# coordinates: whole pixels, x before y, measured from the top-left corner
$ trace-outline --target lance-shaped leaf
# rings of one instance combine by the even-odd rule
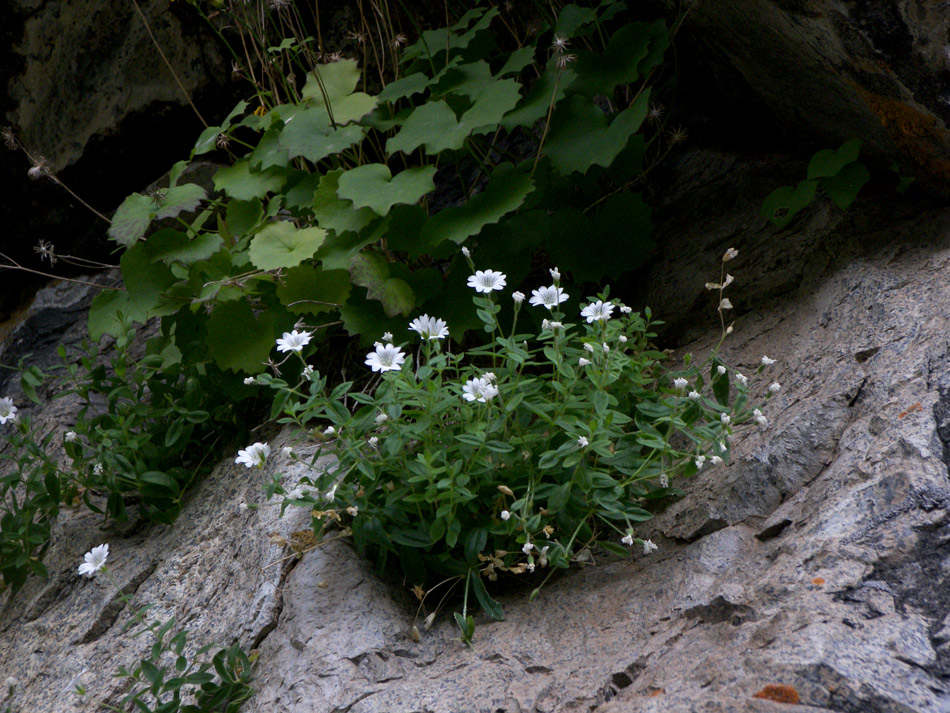
[[[433,179],[437,169],[433,166],[418,167],[403,171],[393,177],[389,168],[382,164],[369,164],[349,170],[338,177],[338,197],[351,201],[356,208],[367,207],[384,217],[393,205],[399,203],[412,204],[418,201],[426,194],[436,189]]]
[[[513,109],[520,99],[521,85],[510,79],[489,81],[480,92],[470,108],[457,118],[454,110],[443,100],[430,101],[415,109],[405,122],[398,133],[387,141],[386,150],[390,153],[401,151],[408,154],[424,144],[428,154],[433,155],[447,149],[460,150],[468,136],[494,130],[507,112]]]
[[[288,221],[276,221],[262,228],[251,241],[248,250],[252,264],[260,270],[270,270],[293,267],[310,258],[323,243],[327,231],[317,227],[299,229]]]
[[[634,104],[617,114],[611,122],[594,101],[581,96],[573,96],[561,103],[555,112],[545,149],[554,167],[563,175],[576,172],[586,173],[591,165],[609,166],[626,145],[629,139],[640,127],[646,116],[649,102],[649,90],[644,90]]]

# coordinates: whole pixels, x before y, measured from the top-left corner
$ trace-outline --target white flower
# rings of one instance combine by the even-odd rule
[[[109,550],[108,544],[101,544],[84,555],[84,560],[78,569],[78,575],[92,577],[97,573],[105,568],[105,564],[108,556]]]
[[[389,418],[387,414],[383,413],[379,413],[375,418],[375,422],[377,425],[381,425],[386,422]]]
[[[725,374],[727,370],[725,366],[721,365],[720,364],[717,368],[717,372],[720,376]]]
[[[698,469],[702,468],[706,460],[706,456],[703,455],[699,455],[695,460],[694,462],[697,468]]]
[[[623,344],[627,343],[628,339],[625,335],[621,335],[618,337],[618,341],[622,344]]]
[[[723,298],[720,303],[718,309],[721,310],[733,309],[733,305],[728,298]]]
[[[383,342],[388,343],[392,343],[393,339],[393,337],[392,333],[387,331],[387,332],[383,333],[382,338]]]
[[[722,262],[727,262],[733,259],[738,255],[738,251],[730,246],[724,254],[722,258]]]
[[[549,270],[552,280],[557,281],[560,279],[561,275],[558,268],[555,267]]]
[[[688,385],[688,379],[680,377],[673,380],[674,386],[677,390],[681,390],[685,389]]]
[[[300,352],[310,341],[312,337],[312,333],[308,332],[298,332],[296,329],[291,332],[284,332],[281,338],[277,339],[277,350],[280,352]]]
[[[328,436],[332,436],[336,434],[336,430],[334,426],[330,425],[332,426],[328,426],[323,432],[323,435]]]
[[[358,506],[351,506],[346,508],[347,513],[353,517],[355,517],[358,513]]]
[[[604,353],[609,353],[610,349],[609,345],[607,343],[603,343],[602,346]]]
[[[4,424],[8,421],[15,421],[16,419],[17,408],[11,398],[7,397],[0,398],[0,424]]]
[[[238,464],[242,464],[247,468],[256,467],[263,467],[270,452],[270,448],[268,444],[259,442],[254,443],[245,449],[239,450],[238,456],[234,462]]]
[[[768,421],[766,417],[762,413],[758,408],[753,411],[753,418],[758,425],[763,427],[767,426]]]
[[[534,549],[534,545],[529,541],[523,545],[522,550],[524,554],[529,555],[531,554],[532,549]]]
[[[244,385],[252,385],[256,382],[256,378],[252,376],[245,377],[243,381]]]
[[[312,381],[314,377],[315,371],[312,365],[307,365],[302,372],[302,376],[308,381]]]
[[[379,439],[377,436],[373,436],[368,439],[368,443],[373,449],[378,448]]]
[[[528,303],[534,306],[543,306],[551,310],[567,300],[569,296],[563,289],[555,285],[540,288],[532,291],[532,296]]]
[[[461,251],[464,257],[469,258],[471,257],[471,253],[468,247],[462,246]]]
[[[580,448],[585,448],[589,445],[589,441],[588,440],[585,436],[582,436],[577,439],[577,443]]]
[[[546,545],[539,550],[539,558],[538,562],[539,566],[545,566],[548,564],[547,553],[550,547],[551,546]]]
[[[494,372],[486,372],[483,376],[484,379],[491,383],[497,382],[497,377]]]
[[[410,322],[408,329],[417,332],[423,339],[434,340],[443,339],[450,333],[444,320],[424,314]]]
[[[658,546],[654,544],[651,540],[643,540],[643,546],[644,554],[648,555],[652,552],[658,550]]]
[[[74,431],[67,431],[64,436],[65,442],[75,442],[77,439],[77,433]]]
[[[578,361],[578,365],[581,367],[584,367],[592,363],[591,362],[591,361],[585,358],[581,357]]]
[[[718,455],[714,455],[710,457],[710,462],[714,465],[719,465],[723,463],[723,459],[719,456]]]
[[[661,473],[659,477],[659,484],[661,488],[669,488],[669,477],[667,473]]]
[[[594,348],[593,344],[589,343],[585,343],[583,349],[584,347],[584,350],[590,353],[594,353]]]
[[[688,394],[688,398],[692,400],[697,400],[701,398],[701,397],[700,393],[694,390],[691,390]]]
[[[288,457],[292,457],[293,455],[293,448],[290,446],[284,446],[281,450],[283,456]]]
[[[781,387],[781,386],[778,382],[774,382],[768,387],[768,391],[771,393],[776,393],[780,391]]]
[[[239,505],[239,510],[246,511],[248,508],[248,504],[245,502],[241,502]]]
[[[500,518],[504,521],[506,521],[510,519],[511,515],[511,513],[507,510],[503,510],[500,514]]]
[[[93,470],[93,474],[97,476],[102,475],[104,471],[104,467],[101,462],[97,462],[94,466]]]
[[[634,538],[633,537],[632,532],[628,531],[628,532],[625,536],[620,539],[622,543],[629,546],[633,546],[634,542]]]
[[[727,450],[727,446],[725,441],[720,441],[719,444],[719,448],[721,453],[725,453]]]
[[[478,292],[487,294],[504,288],[506,284],[506,274],[492,270],[477,270],[474,275],[468,278],[467,285]]]
[[[524,293],[518,291],[512,292],[512,298],[515,303],[519,305],[524,301],[525,297]]]
[[[760,363],[764,366],[768,366],[776,363],[776,360],[769,357],[767,355],[763,355]]]
[[[625,314],[629,314],[633,311],[632,307],[630,307],[626,305],[620,305],[620,309],[621,313]]]
[[[396,347],[391,343],[377,343],[375,351],[368,354],[365,361],[366,365],[371,367],[374,372],[383,372],[400,369],[406,358],[405,354],[401,349]]]
[[[748,377],[740,373],[736,373],[735,376],[736,381],[740,383],[744,386],[748,384]]]
[[[592,323],[596,321],[606,321],[610,319],[614,306],[612,303],[606,303],[600,300],[598,300],[593,303],[587,305],[580,313],[582,317],[585,317],[588,323]]]
[[[482,377],[478,377],[473,379],[468,380],[463,387],[463,398],[468,401],[476,401],[485,403],[498,394],[498,389],[493,385],[489,379]]]
[[[5,686],[9,689],[16,687],[17,683],[17,679],[11,676],[5,679]]]
[[[725,413],[721,413],[720,418],[721,421],[723,425],[729,425],[731,421],[731,419],[729,415]]]

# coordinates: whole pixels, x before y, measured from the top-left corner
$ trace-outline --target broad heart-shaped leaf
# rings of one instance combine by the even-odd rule
[[[846,142],[837,150],[828,149],[817,152],[808,163],[807,180],[835,176],[846,166],[856,161],[860,151],[861,139],[855,138]]]
[[[298,228],[289,221],[276,221],[267,225],[258,232],[251,241],[248,250],[252,264],[260,270],[270,270],[293,267],[310,258],[323,243],[326,237],[326,231],[318,227]]]
[[[574,37],[578,30],[585,25],[594,22],[597,17],[597,13],[591,8],[583,8],[573,4],[569,4],[562,8],[557,20],[554,30],[554,34],[559,37],[566,38]]]
[[[160,263],[152,263],[143,244],[135,244],[125,252],[120,260],[121,272],[127,291],[106,291],[96,297],[90,309],[88,326],[91,338],[96,341],[105,333],[120,337],[124,330],[122,319],[143,323],[150,317],[173,313],[186,303],[164,299],[161,294],[177,281],[168,267]]]
[[[244,200],[248,200],[265,197],[267,193],[277,192],[282,188],[286,179],[286,173],[278,168],[271,168],[260,172],[252,171],[248,161],[240,160],[232,166],[224,167],[218,170],[213,179],[216,190],[223,190],[229,197]]]
[[[376,219],[359,233],[349,232],[338,234],[332,232],[315,256],[326,270],[349,270],[352,258],[365,247],[378,242],[387,232],[389,217]]]
[[[650,91],[645,89],[635,103],[620,113],[608,125],[608,118],[592,100],[582,96],[573,96],[558,105],[554,115],[545,150],[555,168],[564,176],[573,172],[585,173],[592,165],[609,166],[626,145],[629,139],[640,127],[647,114]]]
[[[660,59],[669,41],[665,25],[661,20],[651,24],[637,22],[627,24],[614,33],[603,53],[599,55],[586,51],[579,51],[576,67],[578,78],[571,86],[569,93],[578,93],[590,97],[603,94],[609,97],[618,85],[636,82],[641,74],[641,61],[644,69]]]
[[[204,188],[195,184],[185,184],[173,187],[166,190],[156,211],[156,219],[175,217],[183,212],[192,211],[206,198],[206,192]]]
[[[623,191],[610,197],[602,205],[593,221],[579,209],[571,208],[556,211],[551,215],[550,226],[544,245],[555,264],[568,265],[576,282],[600,282],[606,277],[616,279],[624,272],[641,266],[653,248],[651,210],[640,194]]]
[[[248,156],[248,161],[254,169],[262,171],[275,166],[286,167],[290,164],[290,157],[286,148],[280,145],[281,129],[276,127],[268,130],[262,135],[253,151]]]
[[[345,328],[350,335],[360,336],[361,344],[367,345],[380,338],[386,331],[398,334],[406,330],[406,319],[401,315],[394,317],[388,317],[384,311],[382,304],[375,300],[370,300],[365,297],[365,288],[357,287],[353,291],[346,303],[340,310],[340,316]],[[469,303],[469,312],[473,311]]]
[[[178,262],[189,264],[206,259],[217,252],[223,243],[223,239],[216,233],[202,233],[193,238],[189,238],[186,234],[176,230],[167,228],[154,232],[145,243],[145,249],[151,262],[161,261],[165,263]]]
[[[351,290],[350,276],[346,270],[326,270],[308,265],[301,265],[287,271],[275,292],[281,301],[292,314],[316,314],[335,311],[346,302]]]
[[[463,205],[444,209],[429,220],[422,229],[420,245],[417,250],[409,252],[412,258],[421,254],[427,246],[434,246],[445,240],[450,240],[460,244],[470,237],[478,234],[486,225],[497,222],[504,216],[518,209],[523,204],[525,197],[535,188],[530,175],[517,169],[511,163],[504,163],[496,167],[487,186],[483,192],[475,195]]]
[[[133,193],[127,197],[119,207],[113,217],[112,222],[108,230],[108,236],[121,245],[130,246],[143,236],[151,222],[157,206],[156,202],[153,198],[136,193]]]
[[[325,112],[328,126],[331,113],[334,125],[341,126],[359,119],[375,108],[377,99],[362,92],[353,93],[361,76],[356,61],[352,59],[344,59],[339,61],[318,66],[313,72],[308,74],[307,81],[302,91],[302,95],[305,100],[312,100],[312,106],[320,108]]]
[[[473,8],[468,11],[451,27],[425,31],[415,44],[405,49],[400,62],[406,64],[413,59],[423,57],[432,57],[443,52],[466,48],[479,33],[488,29],[491,22],[499,13],[498,8],[492,8],[486,12],[480,8]],[[472,27],[468,27],[473,20],[477,20]]]
[[[301,156],[314,163],[333,154],[338,154],[362,140],[363,136],[363,128],[357,125],[345,126],[339,128],[332,126],[325,108],[321,105],[303,110],[295,116],[292,122],[286,125],[280,135],[279,141],[282,148],[287,150],[291,158]]]
[[[796,214],[813,201],[818,184],[817,180],[803,180],[796,187],[786,186],[780,187],[768,195],[763,202],[760,215],[769,220],[777,227],[782,228],[789,224]]]
[[[553,60],[548,65],[544,72],[533,84],[522,102],[514,109],[505,115],[499,125],[509,131],[519,126],[532,126],[547,115],[553,97],[555,104],[563,98],[566,90],[577,77],[576,73],[570,69],[559,70]]]
[[[840,169],[836,175],[820,179],[820,184],[825,190],[836,205],[843,210],[847,209],[856,198],[861,188],[870,179],[870,175],[863,163],[856,161]]]
[[[275,343],[274,325],[270,311],[264,310],[256,314],[245,299],[216,304],[207,324],[207,344],[212,357],[221,369],[230,369],[237,372],[259,373],[265,368],[264,364],[268,358]]]
[[[313,196],[312,206],[315,218],[319,226],[334,231],[339,234],[346,232],[359,232],[376,217],[376,213],[370,208],[354,208],[352,201],[341,199],[337,194],[339,186],[339,177],[344,173],[343,168],[328,172],[320,178],[319,186]]]
[[[426,194],[436,189],[433,179],[437,169],[433,166],[425,166],[405,170],[393,177],[388,167],[382,164],[367,164],[345,172],[338,179],[338,197],[352,201],[356,208],[368,207],[381,216],[385,216],[393,205],[399,203],[416,203]]]
[[[242,236],[247,234],[259,223],[263,216],[263,210],[260,200],[255,199],[250,201],[232,200],[227,205],[225,221],[231,234],[235,236]]]
[[[385,101],[389,102],[424,92],[429,85],[431,80],[428,75],[422,72],[417,72],[389,83],[378,95],[378,100],[381,102]]]
[[[194,210],[206,196],[205,190],[196,184],[185,184],[181,186],[175,186],[156,193],[154,197],[134,193],[127,197],[119,207],[113,217],[108,233],[109,237],[124,246],[130,246],[143,236],[153,219],[174,217],[185,211]]]
[[[387,141],[386,149],[390,154],[399,151],[409,154],[421,145],[425,145],[427,154],[433,155],[447,149],[460,149],[468,136],[494,130],[507,112],[514,108],[520,99],[521,85],[511,79],[489,81],[478,94],[473,105],[458,118],[450,106],[443,100],[430,101],[414,110],[397,134]]]
[[[379,301],[387,317],[395,317],[398,313],[408,317],[415,305],[415,296],[409,284],[400,278],[391,277],[388,265],[381,254],[373,252],[361,252],[352,258],[350,268],[350,276],[352,283],[366,288],[367,299]]]

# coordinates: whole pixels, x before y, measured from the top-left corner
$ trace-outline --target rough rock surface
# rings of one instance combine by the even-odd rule
[[[737,103],[736,121],[744,124],[743,109],[753,97],[769,108],[776,124],[796,136],[833,145],[857,136],[865,141],[864,150],[880,159],[898,160],[905,171],[945,193],[950,190],[950,72],[950,13],[945,2],[905,0],[890,2],[843,2],[839,0],[737,0],[685,3],[674,0],[656,0],[669,11],[679,12],[686,4],[688,13],[678,45],[689,48],[716,81],[721,100]]]
[[[288,538],[305,524],[305,513],[291,511],[280,521],[273,506],[240,511],[239,502],[260,502],[263,473],[225,462],[194,492],[176,526],[100,532],[88,512],[65,513],[47,558],[51,581],[34,581],[0,609],[0,677],[15,675],[20,683],[15,703],[26,712],[93,710],[95,700],[116,701],[115,668],[134,663],[151,642],[120,634],[130,615],[116,595],[117,586],[161,617],[176,615],[196,644],[237,639],[260,652],[255,675],[256,696],[242,709],[254,713],[597,711],[603,713],[834,711],[838,713],[942,713],[950,709],[950,418],[950,282],[950,211],[918,205],[861,200],[844,217],[820,204],[778,236],[750,218],[741,202],[730,210],[728,185],[705,208],[708,221],[667,241],[656,275],[678,276],[672,287],[653,281],[655,312],[662,314],[669,291],[684,293],[676,309],[710,314],[705,326],[682,317],[693,353],[701,354],[718,340],[714,308],[701,284],[717,274],[720,254],[734,241],[741,254],[729,264],[738,318],[722,352],[726,363],[751,375],[763,353],[780,360],[752,382],[760,394],[774,378],[783,388],[765,409],[770,427],[735,437],[732,465],[707,468],[685,486],[687,493],[637,533],[659,544],[659,552],[623,561],[606,555],[549,583],[531,604],[523,591],[504,597],[505,622],[480,619],[473,648],[460,645],[452,621],[441,617],[417,644],[408,635],[416,613],[414,599],[397,584],[380,580],[344,541],[329,542],[297,559],[267,538],[274,531]],[[682,163],[685,185],[697,175],[741,176],[761,169],[700,152]],[[111,544],[114,579],[81,580],[74,573],[83,553],[103,540]],[[50,428],[64,428],[69,415],[42,414]],[[82,702],[69,689],[77,675],[88,691]],[[288,470],[288,462],[272,456],[270,468]],[[276,454],[289,437],[285,434],[271,440]]]

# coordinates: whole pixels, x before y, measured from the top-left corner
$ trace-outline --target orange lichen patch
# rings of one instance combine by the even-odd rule
[[[879,119],[891,138],[901,151],[932,176],[950,181],[950,133],[939,126],[936,118],[932,115],[914,107],[906,102],[872,93],[857,84],[853,84],[858,93],[872,111]]]
[[[801,701],[799,695],[795,688],[782,684],[768,684],[761,690],[753,695],[753,698],[764,699],[780,703],[797,704]]]
[[[653,690],[653,691],[649,693],[649,697],[657,697],[664,694],[665,690],[661,688],[658,688]]]
[[[825,584],[825,580],[821,577],[816,577],[811,580],[811,581],[813,585],[818,586],[822,586]]]
[[[912,413],[923,410],[921,402],[917,402],[909,407],[898,415],[898,418],[901,419]]]

